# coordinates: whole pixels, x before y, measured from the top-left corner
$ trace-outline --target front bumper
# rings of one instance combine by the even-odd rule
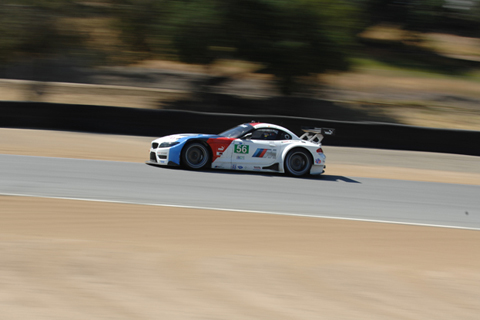
[[[167,163],[159,163],[151,160],[147,160],[146,162],[145,160],[145,164],[157,166],[164,166],[177,167],[180,165],[171,161]]]
[[[169,155],[168,157],[169,153],[168,150],[164,150],[152,149],[150,151],[150,158],[148,162],[151,164],[158,165],[168,165]]]
[[[146,164],[160,166],[178,166],[180,165],[179,156],[179,152],[173,152],[173,154],[171,150],[175,148],[169,148],[155,149],[151,148],[150,151],[150,159],[145,162]]]
[[[150,151],[149,164],[161,166],[180,166],[180,161],[181,151],[185,143],[181,143],[172,147],[160,148],[151,148]]]

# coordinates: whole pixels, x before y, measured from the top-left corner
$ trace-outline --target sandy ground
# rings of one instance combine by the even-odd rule
[[[480,233],[476,231],[296,217],[63,200],[0,196],[0,319],[49,319],[370,319],[477,319],[480,312]],[[144,162],[151,138],[111,136],[44,131],[0,129],[0,153]],[[396,170],[397,178],[406,179],[405,174],[412,170],[424,172],[426,167],[441,174],[448,173],[454,177],[479,175],[476,158],[448,155],[451,171],[440,170],[445,161],[435,162],[438,155],[422,155],[427,163],[416,163],[416,153],[404,155],[407,161],[399,161],[397,152],[375,151],[353,154],[350,160],[340,160],[343,151],[330,148],[335,163],[328,164],[329,173],[359,176],[374,172],[384,177],[394,177],[388,167]],[[368,154],[375,156],[376,152],[392,157],[382,168],[368,163]],[[433,179],[434,174],[428,173],[426,179]],[[358,162],[356,157],[364,159],[364,163]]]
[[[0,308],[3,319],[307,319],[477,319],[480,311],[480,232],[473,231],[255,214],[166,208],[156,207],[14,197],[0,197]]]

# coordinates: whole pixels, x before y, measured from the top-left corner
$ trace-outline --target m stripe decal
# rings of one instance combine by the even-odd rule
[[[260,149],[260,148],[256,150],[253,156],[254,157],[263,157],[268,150],[269,149]]]

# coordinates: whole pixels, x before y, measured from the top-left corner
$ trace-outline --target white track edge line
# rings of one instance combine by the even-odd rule
[[[264,214],[289,216],[298,217],[321,218],[325,219],[353,221],[379,223],[392,224],[414,226],[443,228],[480,231],[480,228],[431,224],[421,223],[406,222],[370,219],[352,218],[321,215],[314,215],[276,212],[263,211],[240,209],[234,209],[196,206],[179,205],[169,204],[143,203],[114,200],[104,200],[85,198],[62,197],[26,194],[4,193],[0,192],[0,196],[30,197],[51,199],[64,200],[86,201],[93,202],[99,202],[119,204],[140,205],[166,207],[192,209],[207,210],[251,213]]]

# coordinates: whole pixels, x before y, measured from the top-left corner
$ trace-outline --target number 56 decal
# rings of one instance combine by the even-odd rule
[[[239,145],[235,145],[234,153],[247,154],[249,153],[249,146],[247,145],[241,145],[237,144]]]

